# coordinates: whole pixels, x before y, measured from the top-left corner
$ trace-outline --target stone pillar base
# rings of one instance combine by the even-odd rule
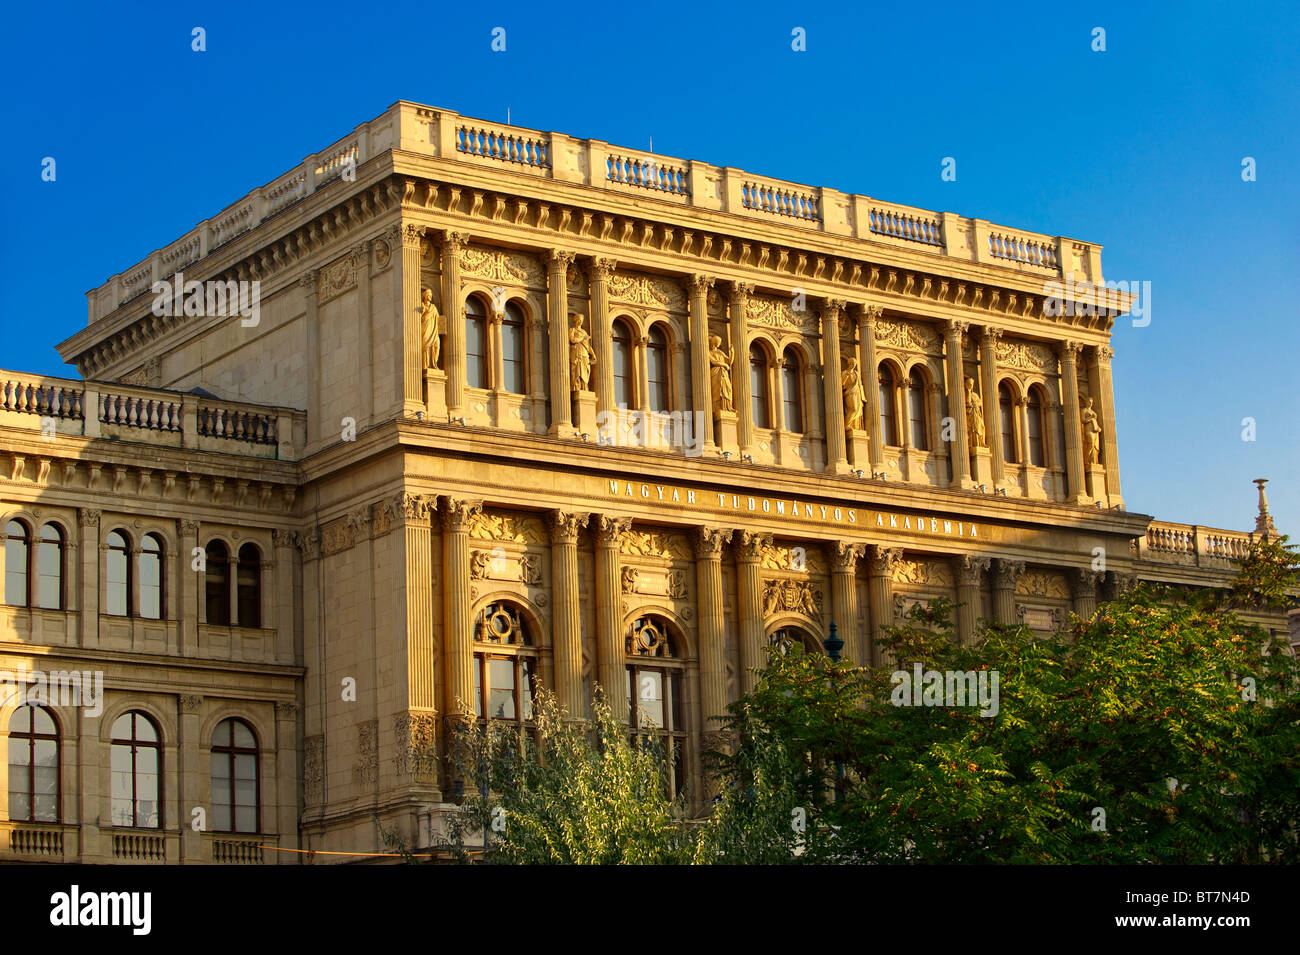
[[[1086,466],[1086,482],[1087,492],[1090,498],[1095,501],[1106,501],[1105,468],[1098,464],[1091,464]]]
[[[853,428],[846,433],[849,459],[853,469],[861,470],[866,478],[870,478],[873,474],[870,456],[870,440],[868,432]]]
[[[595,393],[590,391],[578,391],[573,393],[573,398],[575,417],[575,433],[579,436],[585,434],[589,436],[588,440],[599,443],[601,439],[597,426],[597,397]],[[616,438],[612,425],[608,430],[608,437],[611,442]]]
[[[720,411],[715,414],[715,439],[720,451],[729,451],[738,459],[739,450],[738,437],[738,416],[733,412]]]
[[[446,373],[442,370],[430,368],[425,370],[424,374],[425,386],[425,402],[427,419],[434,422],[445,423],[448,419],[448,410],[446,402]]]
[[[972,475],[973,481],[972,486],[984,485],[991,494],[994,490],[992,478],[991,453],[987,448],[976,448],[972,453]]]

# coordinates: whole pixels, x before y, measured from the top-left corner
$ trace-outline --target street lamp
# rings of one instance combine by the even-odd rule
[[[835,689],[835,674],[834,665],[840,661],[841,652],[845,644],[843,640],[838,637],[836,624],[832,621],[829,627],[829,636],[823,641],[823,645],[832,663],[830,679],[833,693]],[[836,765],[835,792],[835,802],[841,801],[844,773],[843,763],[837,760]]]

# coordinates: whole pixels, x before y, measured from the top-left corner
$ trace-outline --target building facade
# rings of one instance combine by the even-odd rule
[[[1139,579],[1223,587],[1252,534],[1157,522],[1123,506],[1108,340],[1126,296],[1103,288],[1100,246],[549,133],[470,120],[448,111],[402,102],[88,294],[89,324],[58,347],[83,380],[0,373],[0,516],[6,596],[0,614],[0,675],[26,692],[0,701],[0,733],[10,740],[0,858],[38,861],[300,863],[309,852],[382,853],[381,827],[422,848],[436,841],[454,784],[445,751],[458,726],[483,715],[525,723],[538,686],[582,716],[598,683],[622,719],[653,723],[680,758],[672,785],[702,807],[702,752],[718,742],[715,718],[753,683],[769,642],[788,638],[819,646],[834,621],[852,660],[881,662],[877,636],[915,602],[945,595],[957,603],[958,637],[970,640],[980,617],[1053,630]]]

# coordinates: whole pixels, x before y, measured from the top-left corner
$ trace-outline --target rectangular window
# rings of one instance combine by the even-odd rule
[[[127,615],[128,556],[123,550],[111,549],[107,551],[106,564],[106,574],[107,588],[105,610],[106,614],[123,616]]]
[[[61,548],[57,542],[42,541],[38,545],[38,606],[47,609],[61,609]]]
[[[5,544],[6,569],[5,576],[5,603],[14,606],[26,606],[27,602],[26,584],[27,576],[26,560],[27,556],[26,548],[22,541],[8,539]]]
[[[467,330],[466,339],[467,387],[475,388],[487,388],[486,371],[486,346],[485,323],[482,319],[470,317],[466,323]]]

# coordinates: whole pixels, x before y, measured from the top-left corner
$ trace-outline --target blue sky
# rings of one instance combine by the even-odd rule
[[[1254,477],[1270,477],[1270,501],[1280,530],[1300,536],[1297,294],[1300,290],[1300,17],[1296,3],[882,4],[747,3],[742,7],[606,2],[592,5],[321,3],[302,5],[220,3],[19,5],[7,13],[0,58],[8,148],[0,152],[1,245],[10,278],[0,286],[4,368],[76,377],[52,348],[86,322],[84,293],[401,99],[448,107],[469,116],[547,129],[663,153],[1102,244],[1106,278],[1151,282],[1151,324],[1140,329],[1121,319],[1112,339],[1122,481],[1127,507],[1169,520],[1241,529],[1254,526]],[[957,181],[940,180],[945,155],[957,159]],[[206,29],[207,52],[190,50],[194,26]],[[791,51],[792,28],[806,29],[807,51]],[[41,182],[41,160],[57,161],[57,181]],[[491,51],[491,31],[506,28],[506,52]],[[1257,181],[1242,182],[1242,159],[1255,158]],[[1095,26],[1106,29],[1106,52],[1091,49]],[[1241,440],[1245,417],[1256,419],[1256,441]]]

